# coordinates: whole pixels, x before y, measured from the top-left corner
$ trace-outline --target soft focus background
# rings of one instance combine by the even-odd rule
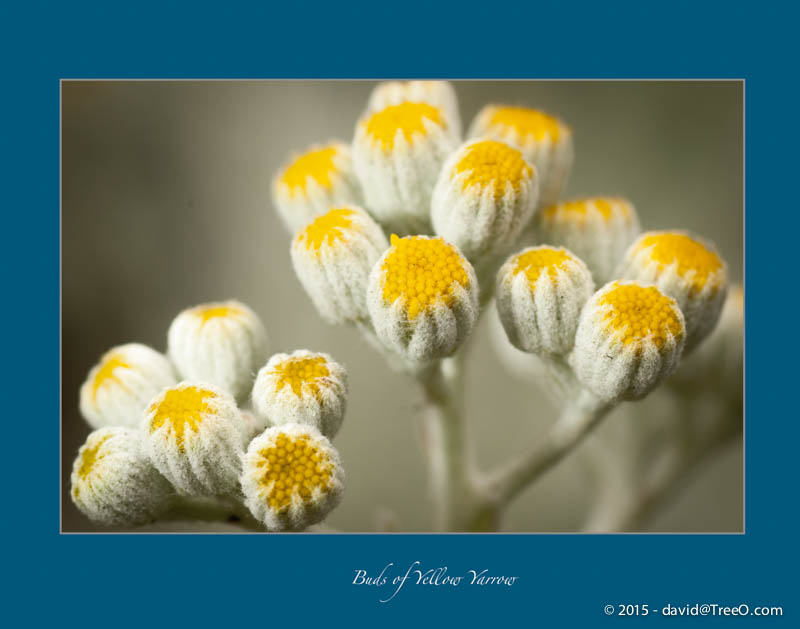
[[[289,257],[289,237],[270,204],[270,179],[290,153],[330,138],[349,139],[374,82],[255,81],[251,82],[67,82],[62,83],[63,296],[62,527],[65,532],[98,530],[74,508],[69,497],[69,476],[74,456],[90,430],[78,413],[78,389],[91,366],[112,345],[137,341],[165,351],[167,326],[180,309],[205,301],[236,298],[254,307],[266,324],[273,352],[305,348],[328,352],[348,368],[351,394],[345,423],[335,441],[344,462],[348,480],[344,500],[326,523],[346,531],[372,531],[387,510],[397,514],[401,530],[422,531],[429,527],[424,465],[416,443],[418,392],[410,381],[393,373],[354,329],[328,326],[321,321],[294,276]],[[743,243],[743,94],[740,82],[481,82],[456,82],[464,128],[486,102],[530,105],[558,115],[574,128],[576,158],[566,196],[609,194],[626,196],[635,204],[644,228],[686,228],[715,242],[729,266],[731,280],[741,282]],[[556,411],[539,389],[507,374],[492,347],[484,317],[468,365],[467,408],[481,464],[489,468],[519,451],[553,420]],[[653,531],[742,531],[743,525],[742,440],[738,441],[695,471],[681,489],[647,525]],[[530,488],[509,511],[505,529],[512,531],[571,531],[579,529],[591,492],[579,451]]]

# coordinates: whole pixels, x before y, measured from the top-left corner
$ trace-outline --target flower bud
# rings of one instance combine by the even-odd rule
[[[254,409],[267,425],[281,425],[287,423],[312,425],[328,438],[333,438],[341,426],[347,402],[347,374],[345,369],[326,354],[300,350],[288,354],[277,354],[271,357],[268,363],[258,373],[252,395]]]
[[[379,83],[374,89],[369,100],[368,109],[373,112],[382,110],[389,106],[398,105],[405,102],[428,103],[439,108],[447,119],[450,126],[460,135],[461,124],[456,94],[452,84],[446,81],[418,81],[400,82],[396,81]]]
[[[353,159],[356,172],[362,184],[366,206],[377,220],[392,229],[404,233],[429,231],[431,195],[442,164],[458,143],[458,134],[441,109],[431,104],[404,102],[397,105],[391,105],[377,112],[368,112],[357,123],[353,146]]]
[[[342,142],[334,140],[322,145],[314,145],[301,154],[293,156],[287,164],[283,166],[274,179],[272,187],[273,202],[281,218],[292,233],[311,220],[316,216],[325,212],[332,206],[353,203],[360,204],[361,196],[359,184],[354,172],[350,147]]]
[[[183,311],[173,320],[168,333],[168,354],[183,378],[208,382],[230,392],[238,399],[244,399],[251,389],[256,370],[265,362],[267,355],[267,336],[260,319],[249,307],[236,301],[203,304]]]
[[[384,345],[414,365],[421,365],[451,355],[468,336],[475,324],[478,312],[478,286],[472,266],[455,247],[442,239],[419,236],[400,238],[392,234],[390,248],[375,265],[369,278],[368,305],[375,332]]]
[[[138,526],[154,520],[169,507],[174,492],[167,481],[155,468],[144,453],[141,445],[139,432],[127,427],[116,426],[102,428],[91,433],[80,449],[71,474],[71,496],[77,508],[93,521],[109,526]]]
[[[243,459],[243,469],[241,483],[246,505],[256,519],[263,523],[269,530],[301,530],[322,520],[340,501],[344,485],[344,473],[337,452],[326,438],[310,425],[284,424],[270,428],[251,442]]]
[[[504,251],[514,243],[533,215],[538,193],[538,184],[534,168],[524,160],[520,152],[504,143],[491,140],[480,140],[467,143],[447,159],[441,172],[432,197],[432,221],[435,232],[454,244],[471,260]]]
[[[298,278],[320,314],[327,322],[336,324],[366,320],[368,316],[366,301],[367,280],[372,267],[389,245],[381,227],[363,210],[353,205],[331,209],[297,232],[291,247],[291,257]]]
[[[485,138],[504,142],[521,151],[524,158],[535,167],[539,181],[539,207],[555,203],[564,187],[571,168],[573,156],[572,134],[571,129],[556,118],[540,111],[523,107],[513,107],[497,105],[487,105],[477,115],[467,135],[471,138]]]
[[[564,355],[572,348],[581,310],[594,291],[591,273],[582,261],[565,249],[542,246],[527,249],[511,257],[501,268],[497,276],[496,293],[497,308],[501,321],[511,343],[519,349],[530,353]]]
[[[654,232],[643,233],[628,250],[618,269],[618,277],[656,284],[662,291],[676,300],[684,315],[687,329],[686,350],[691,350],[710,333],[718,321],[727,291],[727,267],[711,244],[681,232],[674,231]]]
[[[596,283],[602,284],[614,278],[614,272],[626,249],[639,233],[639,222],[633,206],[622,198],[600,197],[569,201],[543,208],[534,219],[537,240],[542,243],[565,247],[581,258],[593,274]]]
[[[586,388],[603,400],[613,402],[622,399],[638,399],[643,397],[674,371],[679,362],[686,335],[683,316],[675,300],[664,294],[656,287],[633,282],[616,281],[608,284],[592,296],[583,309],[577,331],[574,348],[568,359],[578,379]]]
[[[132,343],[113,348],[103,356],[98,364],[92,368],[80,390],[80,411],[91,427],[98,428],[105,426],[138,426],[142,413],[151,398],[164,388],[175,384],[177,380],[171,363],[164,355],[144,345]]]
[[[250,427],[230,395],[210,385],[183,382],[166,390],[154,400],[146,411],[143,425],[146,451],[155,466],[181,494],[196,496],[224,496],[235,492],[241,468],[240,458],[246,444]]]

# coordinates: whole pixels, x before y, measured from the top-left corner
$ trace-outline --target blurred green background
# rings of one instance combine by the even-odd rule
[[[98,530],[74,508],[69,497],[69,476],[75,453],[90,431],[78,412],[78,388],[101,354],[114,345],[135,340],[165,351],[169,321],[183,308],[205,301],[236,298],[254,307],[266,324],[273,352],[307,348],[330,353],[350,371],[350,402],[344,426],[335,440],[347,472],[347,489],[342,503],[326,522],[347,531],[374,531],[381,510],[396,512],[402,530],[419,531],[429,527],[424,465],[415,440],[420,396],[410,381],[392,372],[354,329],[328,326],[320,320],[291,270],[288,236],[270,204],[270,179],[290,153],[333,137],[348,141],[374,83],[345,81],[99,82],[64,81],[62,85],[63,338],[62,477],[63,531]],[[465,128],[486,102],[528,105],[556,114],[573,127],[576,159],[565,196],[608,194],[625,196],[635,204],[644,228],[684,228],[714,241],[727,261],[732,281],[741,281],[743,250],[743,85],[739,82],[618,82],[455,82]],[[556,410],[538,389],[506,374],[496,355],[483,320],[467,371],[467,408],[482,466],[489,467],[519,451],[553,420]],[[656,531],[741,531],[743,524],[742,444],[740,440],[695,471],[676,496],[663,506],[647,528]],[[591,495],[579,457],[570,457],[524,494],[507,514],[507,531],[569,531],[578,529]]]

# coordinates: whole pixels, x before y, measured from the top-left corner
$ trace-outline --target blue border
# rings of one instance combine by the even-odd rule
[[[133,624],[202,621],[206,625],[292,621],[300,627],[323,622],[343,626],[435,626],[437,614],[449,624],[471,626],[504,622],[543,627],[656,622],[651,617],[606,620],[601,608],[607,603],[783,605],[785,616],[761,621],[770,626],[797,625],[796,471],[797,411],[785,403],[797,373],[791,355],[797,339],[776,335],[794,314],[788,237],[797,233],[798,212],[793,198],[797,116],[794,96],[795,20],[767,3],[699,3],[680,0],[658,8],[639,2],[572,4],[564,11],[545,3],[488,2],[471,6],[436,3],[291,3],[246,6],[139,2],[126,5],[34,2],[0,6],[0,48],[5,70],[0,137],[4,189],[3,287],[5,336],[3,360],[3,516],[0,520],[5,560],[4,612],[24,614],[28,621]],[[747,298],[747,534],[743,536],[141,536],[58,536],[59,309],[59,78],[168,78],[401,77],[405,76],[471,78],[745,78],[747,82]],[[455,573],[476,566],[521,577],[512,588],[409,588],[385,606],[372,588],[350,586],[355,570],[409,565],[416,560],[431,568],[447,565]],[[705,622],[751,622],[706,617]]]

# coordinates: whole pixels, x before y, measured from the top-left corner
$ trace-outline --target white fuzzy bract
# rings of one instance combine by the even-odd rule
[[[265,425],[280,425],[288,423],[312,425],[328,438],[333,438],[341,426],[347,403],[347,371],[329,355],[305,350],[298,350],[290,354],[275,354],[259,372],[252,393],[253,407]]]
[[[255,373],[267,358],[267,337],[264,327],[259,318],[248,306],[236,301],[203,304],[183,311],[173,320],[168,332],[168,353],[181,376],[187,379],[207,382],[230,392],[238,399],[246,398],[250,391]]]
[[[190,382],[183,382],[162,392],[147,409],[142,426],[146,450],[155,467],[169,480],[179,493],[192,496],[227,496],[235,494],[240,470],[240,459],[253,427],[242,415],[232,397],[224,391],[209,384]]]
[[[344,487],[344,472],[337,452],[328,439],[311,426],[296,424],[284,424],[270,428],[251,442],[243,459],[243,469],[240,481],[246,504],[255,518],[271,530],[301,530],[320,521],[339,503]]]
[[[353,166],[350,147],[341,141],[333,140],[323,144],[313,145],[304,152],[292,156],[276,175],[272,184],[273,203],[285,225],[292,233],[318,215],[323,213],[333,206],[345,204],[359,204],[361,200],[361,191]]]
[[[652,231],[643,233],[628,249],[617,270],[617,277],[656,284],[662,291],[676,300],[684,315],[687,329],[686,351],[691,351],[712,331],[718,320],[726,298],[728,282],[726,265],[717,252],[713,244],[682,231]]]
[[[524,250],[508,259],[497,275],[496,290],[497,309],[508,338],[514,346],[521,350],[538,354],[564,355],[572,348],[581,310],[594,291],[592,276],[585,264],[570,252],[562,248],[544,247],[533,247]]]
[[[451,83],[446,81],[419,80],[405,82],[399,81],[381,82],[373,89],[368,102],[368,109],[373,112],[382,110],[388,106],[400,104],[404,102],[418,102],[429,103],[440,108],[451,126],[460,135],[461,122],[455,89]]]
[[[572,130],[559,120],[541,111],[520,107],[511,107],[500,105],[487,105],[478,113],[469,130],[467,137],[491,139],[507,143],[521,151],[525,159],[536,167],[539,180],[539,206],[545,206],[556,202],[567,181],[573,160]]]
[[[534,167],[524,160],[519,151],[503,143],[490,140],[478,140],[464,144],[446,160],[433,192],[431,207],[432,222],[435,232],[454,244],[471,260],[499,253],[513,245],[533,215],[538,197],[538,180]]]
[[[675,300],[665,295],[655,287],[633,282],[616,281],[608,284],[592,296],[583,308],[569,362],[581,384],[600,398],[609,402],[642,398],[677,368],[685,341],[685,325],[683,316]]]
[[[133,343],[111,348],[100,360],[98,364],[91,369],[86,380],[80,390],[80,411],[91,427],[98,428],[105,426],[137,426],[141,419],[142,413],[149,401],[161,390],[176,383],[177,379],[170,361],[162,354],[144,345]]]
[[[597,284],[603,284],[615,278],[615,270],[624,253],[640,231],[638,217],[632,204],[622,198],[596,197],[569,201],[544,208],[535,215],[534,222],[535,236],[539,243],[565,247],[580,257],[591,271]]]
[[[355,206],[344,206],[331,209],[298,231],[293,240],[291,248],[291,258],[298,278],[323,319],[334,324],[362,321],[368,318],[366,299],[367,282],[370,271],[379,257],[388,248],[389,243],[379,225],[363,210]]]
[[[426,103],[404,103],[389,106],[378,112],[367,112],[357,123],[352,147],[354,167],[362,186],[366,206],[377,220],[392,230],[401,233],[424,233],[430,229],[430,207],[431,195],[440,170],[446,158],[459,144],[459,135],[440,108]]]
[[[169,483],[154,467],[143,451],[139,432],[127,427],[118,426],[102,428],[91,433],[80,450],[74,463],[71,478],[71,497],[76,506],[91,520],[109,526],[138,526],[154,520],[169,507],[174,493]]]

